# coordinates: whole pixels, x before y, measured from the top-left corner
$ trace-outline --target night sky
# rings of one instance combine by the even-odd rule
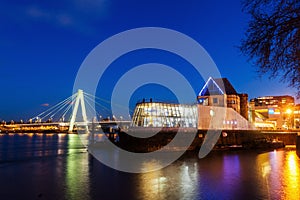
[[[242,10],[240,1],[203,0],[187,1],[167,1],[155,0],[147,1],[95,0],[27,1],[2,0],[0,4],[0,77],[1,92],[0,101],[0,120],[11,120],[28,119],[46,109],[45,105],[53,105],[71,95],[76,74],[82,62],[89,52],[102,41],[115,34],[129,29],[148,26],[163,27],[179,31],[193,38],[205,48],[217,65],[223,77],[227,77],[239,93],[249,93],[249,98],[271,95],[294,95],[294,91],[276,79],[270,79],[266,76],[260,78],[256,72],[256,68],[249,63],[246,57],[242,56],[237,47],[244,35],[249,17]],[[160,63],[180,65],[182,61],[165,52],[155,51],[139,51],[116,60],[115,65],[125,66],[123,72],[134,64],[140,64],[154,61]],[[148,85],[137,90],[130,100],[132,104],[144,97],[172,101],[174,96],[165,88],[155,85]],[[204,80],[191,76],[191,82],[194,90],[197,94],[204,84]],[[97,96],[109,100],[112,86],[109,82],[108,87],[97,91]],[[116,74],[120,74],[123,70],[109,70],[106,77],[112,77]]]

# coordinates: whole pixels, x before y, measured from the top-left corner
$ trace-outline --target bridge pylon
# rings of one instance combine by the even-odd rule
[[[75,103],[73,109],[69,126],[69,132],[73,132],[73,130],[75,123],[76,118],[79,106],[79,102],[81,106],[81,109],[83,121],[85,124],[85,131],[88,132],[89,132],[88,127],[88,122],[86,112],[85,102],[84,99],[83,90],[79,89],[78,90],[76,97]]]

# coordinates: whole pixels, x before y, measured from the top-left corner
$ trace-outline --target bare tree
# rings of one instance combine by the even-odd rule
[[[257,67],[260,74],[269,74],[270,78],[275,77],[280,77],[282,81],[288,83],[289,86],[295,88],[297,91],[297,97],[300,98],[300,0],[245,0],[243,3],[244,11],[250,14],[251,18],[245,35],[245,39],[243,39],[240,48],[242,52],[252,60]]]

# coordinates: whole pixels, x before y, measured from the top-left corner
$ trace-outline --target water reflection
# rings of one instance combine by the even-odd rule
[[[180,195],[181,199],[195,199],[196,197],[197,191],[199,187],[199,182],[198,163],[184,163],[180,168],[180,174],[179,172],[180,179],[178,180],[180,183]]]
[[[139,174],[139,180],[140,180],[138,185],[140,194],[136,198],[147,199],[197,199],[197,192],[199,188],[199,182],[198,163],[182,162],[178,161],[172,165],[160,170],[141,174]],[[151,161],[150,163],[145,163],[146,166],[151,165]]]
[[[286,160],[284,168],[284,173],[283,173],[285,178],[284,179],[284,199],[288,199],[292,200],[293,199],[297,200],[300,199],[300,186],[299,163],[299,159],[296,155],[295,152],[288,152],[286,156]]]
[[[221,180],[223,180],[225,186],[227,187],[231,187],[235,188],[239,186],[240,184],[241,177],[240,173],[240,165],[239,156],[237,155],[228,155],[223,157],[223,176]]]
[[[162,171],[157,171],[153,172],[148,172],[150,173],[141,174],[140,179],[140,188],[143,195],[140,195],[144,198],[142,199],[153,199],[157,198],[164,199],[166,198],[166,186],[168,183],[168,181],[166,177],[164,177]]]
[[[278,192],[271,192],[273,191],[277,191],[278,187],[280,187],[280,184],[277,184],[278,178],[276,172],[282,168],[280,167],[279,167],[281,160],[280,152],[273,151],[273,152],[259,154],[257,157],[256,162],[257,170],[258,174],[257,175],[258,183],[260,183],[258,186],[264,196],[265,199],[270,199],[271,197],[272,196],[277,198],[275,199],[278,199],[280,195]]]
[[[154,172],[143,174],[139,174],[139,182],[138,186],[140,190],[138,193],[142,199],[220,199],[238,199],[242,198],[265,199],[280,199],[284,197],[288,198],[289,196],[282,196],[284,192],[290,190],[284,187],[285,183],[279,180],[286,179],[283,170],[285,166],[280,164],[286,162],[281,158],[285,158],[284,150],[279,152],[260,153],[250,152],[230,153],[216,152],[212,154],[208,158],[200,160],[197,158],[180,160],[165,168]],[[295,181],[300,181],[298,177]],[[296,185],[297,189],[300,186]]]
[[[141,174],[133,174],[116,171],[107,167],[91,157],[83,147],[78,136],[74,134],[47,135],[43,134],[18,134],[14,135],[0,135],[0,195],[1,199],[36,199],[40,195],[45,199],[148,199],[257,199],[300,199],[300,160],[296,155],[296,151],[282,150],[263,153],[251,152],[213,152],[203,159],[198,159],[197,155],[191,156],[184,156],[169,166],[160,170]],[[143,167],[153,169],[153,165],[157,165],[157,160],[150,162],[144,163]],[[18,181],[12,181],[12,177],[16,177]],[[118,156],[115,161],[118,162]]]
[[[257,158],[257,167],[261,167],[260,176],[263,184],[259,186],[263,188],[262,190],[268,195],[267,198],[270,199],[300,199],[300,188],[299,159],[297,156],[295,151],[290,151],[275,151],[258,155]]]
[[[65,166],[66,174],[66,178],[65,176],[66,184],[66,199],[89,199],[89,193],[87,192],[90,188],[89,187],[90,183],[89,178],[89,164],[88,158],[89,160],[89,155],[86,153],[82,153],[77,151],[76,155],[76,148],[78,145],[78,140],[79,140],[77,135],[69,135],[67,142],[68,155],[66,159],[66,168]],[[77,154],[81,154],[83,155],[78,156]]]
[[[89,199],[90,182],[89,177],[89,169],[88,160],[89,158],[87,153],[83,154],[78,157],[75,153],[75,155],[70,155],[67,157],[65,171],[66,169],[66,178],[65,176],[66,184],[66,199]]]

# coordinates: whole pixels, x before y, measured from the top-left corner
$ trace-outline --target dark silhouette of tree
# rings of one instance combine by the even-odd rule
[[[251,17],[246,33],[246,37],[242,41],[240,48],[244,55],[248,56],[258,68],[259,75],[269,74],[270,78],[275,77],[280,77],[281,81],[288,83],[289,86],[295,88],[297,91],[297,97],[300,98],[300,0],[245,0],[243,3],[243,10],[248,13]]]

